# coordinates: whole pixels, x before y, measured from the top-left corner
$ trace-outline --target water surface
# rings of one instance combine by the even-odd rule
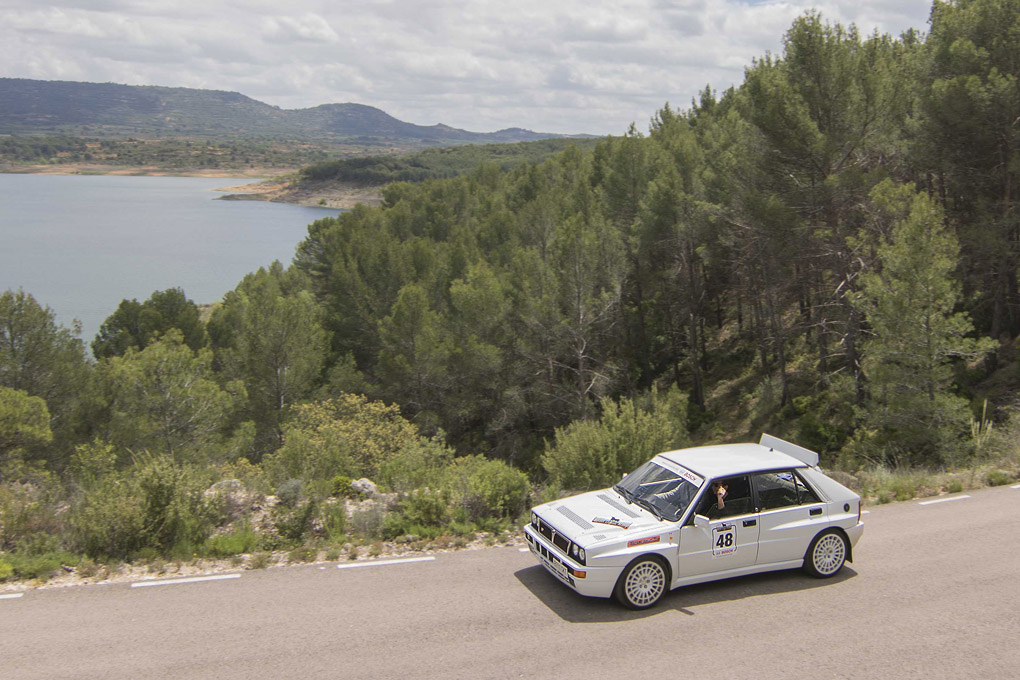
[[[55,311],[57,321],[69,329],[76,318],[83,326],[82,339],[90,343],[102,322],[124,298],[147,299],[154,291],[180,286],[195,303],[215,302],[236,285],[245,274],[278,260],[288,264],[309,223],[340,211],[253,201],[217,201],[214,189],[238,184],[249,180],[225,178],[18,175],[0,173],[0,291],[22,289]]]

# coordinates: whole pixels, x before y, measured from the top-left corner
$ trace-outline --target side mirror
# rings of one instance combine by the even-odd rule
[[[703,515],[695,514],[694,517],[694,526],[698,528],[708,528],[711,526],[711,522],[709,518]]]

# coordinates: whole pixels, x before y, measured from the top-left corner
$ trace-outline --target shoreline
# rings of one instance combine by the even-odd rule
[[[381,187],[358,185],[328,181],[298,182],[295,168],[189,169],[174,170],[149,166],[132,167],[82,164],[61,164],[57,165],[13,165],[0,168],[0,174],[83,175],[221,178],[228,179],[250,179],[252,182],[214,189],[226,193],[215,200],[241,200],[275,202],[314,207],[349,210],[359,204],[377,206],[382,204]]]
[[[9,174],[68,175],[152,176],[160,177],[248,178],[265,179],[295,172],[294,168],[240,168],[234,169],[210,168],[170,169],[153,166],[119,166],[96,164],[73,163],[71,164],[29,164],[0,166],[0,173]]]

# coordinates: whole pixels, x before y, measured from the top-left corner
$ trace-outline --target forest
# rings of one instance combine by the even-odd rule
[[[321,161],[302,168],[299,173],[299,180],[345,182],[378,186],[394,182],[420,182],[431,179],[451,178],[472,170],[485,163],[492,163],[504,171],[524,162],[537,163],[569,146],[592,149],[598,139],[553,138],[544,140],[506,144],[467,145],[424,150],[405,155],[371,156]]]
[[[812,12],[797,19],[784,36],[782,55],[765,55],[748,66],[743,84],[720,93],[707,86],[687,110],[664,105],[647,128],[506,169],[489,162],[454,178],[388,184],[381,208],[363,207],[312,224],[293,261],[252,272],[210,310],[201,310],[177,288],[122,303],[87,349],[27,292],[0,295],[0,577],[41,577],[64,564],[87,572],[112,561],[245,555],[251,565],[273,551],[331,559],[395,541],[412,549],[462,542],[476,531],[499,537],[536,501],[607,484],[658,451],[690,444],[754,440],[764,430],[820,452],[823,466],[875,503],[1010,481],[1020,476],[1017,418],[1020,233],[1020,0],[934,2],[928,33],[864,36]]]
[[[206,169],[233,169],[293,168],[333,158],[372,151],[378,154],[380,145],[357,141],[310,144],[294,140],[268,138],[217,141],[209,140],[126,138],[122,139],[79,137],[59,135],[20,134],[0,137],[0,167],[17,167],[27,165],[85,164],[113,168],[155,167],[163,171],[190,171]]]

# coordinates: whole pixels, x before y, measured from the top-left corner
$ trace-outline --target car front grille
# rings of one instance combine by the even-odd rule
[[[532,525],[542,536],[549,540],[552,544],[566,555],[569,551],[570,541],[564,536],[558,532],[553,527],[539,517],[537,524],[533,521]]]

